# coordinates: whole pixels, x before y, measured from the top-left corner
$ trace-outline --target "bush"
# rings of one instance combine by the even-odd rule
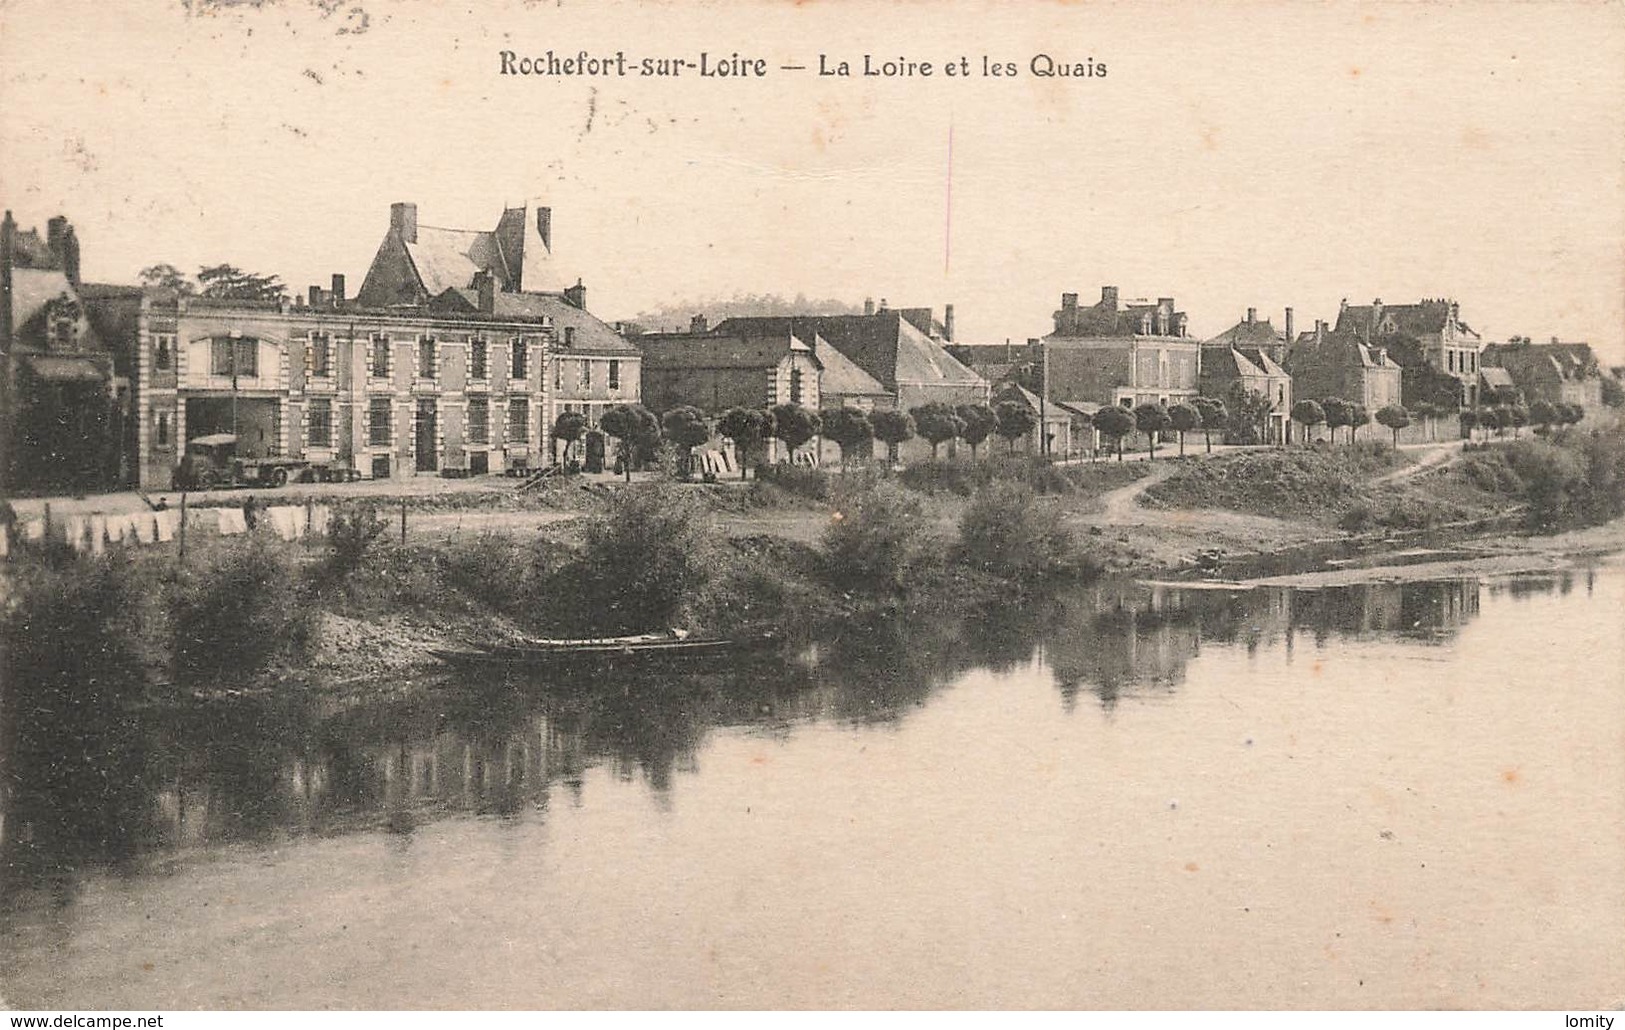
[[[898,487],[884,481],[859,489],[846,489],[836,500],[837,509],[823,537],[831,578],[842,589],[879,593],[898,592],[905,587],[909,573],[933,544],[921,502]]]
[[[297,559],[289,547],[252,535],[245,544],[205,555],[184,571],[171,601],[173,663],[178,682],[236,687],[267,672],[288,670],[301,664],[311,641],[313,607],[309,593],[302,588]]]
[[[831,491],[830,474],[819,468],[784,463],[760,466],[757,470],[756,482],[760,484],[767,484],[792,494],[812,500],[827,500]]]
[[[318,573],[318,580],[324,584],[342,582],[360,567],[370,547],[390,528],[388,520],[381,518],[374,507],[364,506],[347,512],[342,509],[334,512],[329,522],[327,540],[327,556]]]
[[[1046,494],[1062,494],[1071,492],[1074,487],[1066,471],[1042,456],[1032,455],[981,462],[941,461],[917,462],[906,467],[898,476],[898,481],[908,488],[933,496],[943,492],[967,498],[995,482],[1017,482],[1036,492]]]
[[[662,483],[646,488],[622,489],[611,494],[606,511],[586,521],[584,549],[577,557],[552,573],[540,600],[548,606],[549,621],[556,627],[573,634],[610,635],[684,627],[697,598],[708,587],[717,564],[716,542],[696,497]]]
[[[985,572],[1011,578],[1042,578],[1072,569],[1075,557],[1072,538],[1062,525],[1060,509],[1053,502],[1042,502],[1025,483],[998,479],[978,492],[962,514],[959,525],[962,558]]]

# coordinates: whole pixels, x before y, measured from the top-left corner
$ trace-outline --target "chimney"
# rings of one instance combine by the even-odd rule
[[[703,313],[694,315],[691,319],[690,328],[690,332],[696,334],[705,334],[708,330],[708,319]]]
[[[1078,293],[1063,293],[1061,297],[1061,306],[1063,311],[1067,312],[1071,312],[1076,310],[1078,303]]]
[[[1287,343],[1290,344],[1294,341],[1294,312],[1291,306],[1285,308],[1285,312],[1284,333]]]
[[[1256,307],[1248,307],[1246,311],[1246,321],[1248,324],[1252,324],[1256,323],[1257,317],[1257,311]]]
[[[945,305],[944,310],[944,335],[947,342],[951,343],[955,342],[955,318],[954,305],[950,303]]]
[[[474,274],[473,284],[478,296],[478,308],[480,313],[488,315],[494,314],[495,283],[491,273],[487,270],[482,269]]]
[[[1005,362],[1013,362],[1013,347],[1011,339],[1007,337],[1005,344]]]
[[[875,312],[875,304],[873,298],[866,298],[864,304],[864,316],[872,316]]]
[[[47,224],[47,247],[54,266],[64,272],[66,279],[76,287],[79,283],[79,249],[75,231],[64,215],[50,218]]]
[[[404,242],[413,243],[417,242],[417,208],[415,203],[398,202],[391,205],[391,215],[390,226],[391,230],[399,234]]]
[[[878,310],[882,312],[888,310],[888,306],[886,298],[880,298]]]
[[[564,299],[573,306],[581,310],[586,310],[585,305],[586,289],[579,277],[577,283],[564,291]]]
[[[335,307],[343,305],[347,298],[346,293],[346,279],[344,274],[336,273],[331,276],[331,298]]]
[[[1103,286],[1102,291],[1101,302],[1102,306],[1113,312],[1118,311],[1119,299],[1119,291],[1117,286]]]
[[[536,228],[544,247],[551,253],[551,207],[536,207]]]
[[[320,308],[324,306],[323,301],[323,292],[320,286],[312,285],[308,287],[308,303],[311,308]]]

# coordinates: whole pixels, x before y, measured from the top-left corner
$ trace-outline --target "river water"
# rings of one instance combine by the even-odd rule
[[[1625,647],[1625,566],[1556,575],[1315,590],[1202,591],[1115,584],[1080,590],[1034,610],[858,627],[787,664],[660,682],[616,681],[586,692],[521,682],[441,682],[371,706],[215,705],[202,712],[90,713],[69,704],[28,706],[11,728],[0,887],[0,995],[22,1008],[1143,1007],[1617,1007],[1625,995]]]

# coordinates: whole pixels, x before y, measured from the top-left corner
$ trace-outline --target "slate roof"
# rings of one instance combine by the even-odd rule
[[[1257,321],[1242,321],[1214,337],[1203,341],[1203,347],[1216,347],[1256,348],[1279,345],[1285,341],[1284,334],[1276,330],[1269,320]]]
[[[700,334],[689,333],[649,334],[639,337],[646,369],[652,371],[667,369],[764,369],[777,367],[787,354],[797,351],[805,353],[816,362],[820,360],[814,349],[790,333],[766,333],[747,335],[719,331]]]
[[[813,343],[814,351],[822,366],[820,382],[820,395],[826,397],[885,397],[890,395],[883,385],[848,358],[821,336],[815,336]]]
[[[601,320],[568,302],[560,293],[506,292],[498,290],[493,295],[493,316],[499,318],[547,318],[557,330],[557,350],[574,354],[607,355],[637,355],[640,350]],[[470,312],[479,311],[479,291],[467,288],[447,290],[436,297],[434,307]],[[565,346],[566,328],[571,329],[572,344]]]
[[[509,282],[513,278],[493,232],[466,230],[418,225],[415,242],[403,242],[426,291],[433,298],[446,290],[470,287],[477,272],[489,267],[498,273],[500,282]]]
[[[1506,369],[1519,374],[1538,371],[1541,375],[1553,375],[1563,379],[1576,379],[1599,373],[1594,352],[1589,344],[1581,342],[1566,343],[1556,342],[1543,344],[1523,343],[1489,344],[1484,350],[1481,359],[1481,371],[1492,366]]]
[[[65,295],[81,308],[77,348],[81,350],[97,350],[101,346],[99,338],[85,316],[83,304],[75,288],[62,270],[13,267],[12,273],[12,322],[14,331],[21,342],[42,343],[49,328],[44,325],[44,310],[51,301]]]
[[[890,392],[902,385],[984,387],[987,380],[959,362],[894,309],[866,315],[747,317],[727,319],[717,327],[718,331],[751,335],[761,333],[792,333],[807,340],[820,336]]]
[[[1297,367],[1300,362],[1333,360],[1348,364],[1356,364],[1365,368],[1383,368],[1398,367],[1383,348],[1366,346],[1353,332],[1330,331],[1318,340],[1316,334],[1311,331],[1300,334],[1288,357],[1288,366]]]
[[[1506,368],[1480,366],[1480,376],[1484,384],[1491,388],[1511,388],[1515,386],[1510,372]]]

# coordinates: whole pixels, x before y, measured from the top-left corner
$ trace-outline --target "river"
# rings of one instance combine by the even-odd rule
[[[0,873],[0,994],[19,1008],[1065,1007],[1070,1008],[1618,1007],[1625,984],[1625,647],[1625,565],[1534,577],[1231,592],[1100,584],[1026,610],[858,627],[786,664],[665,682],[611,681],[584,693],[517,681],[441,682],[368,706],[243,702],[188,712],[90,713],[65,700],[27,706],[10,729]]]

